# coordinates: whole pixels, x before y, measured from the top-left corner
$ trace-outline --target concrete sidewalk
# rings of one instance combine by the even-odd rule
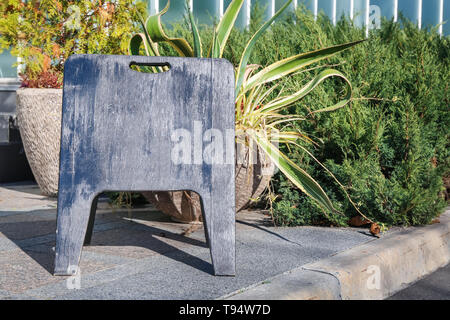
[[[237,277],[213,277],[209,253],[202,228],[188,235],[183,235],[189,226],[172,222],[166,217],[149,206],[131,210],[112,210],[106,202],[101,204],[97,213],[92,245],[84,248],[81,261],[80,289],[68,289],[74,282],[65,277],[52,277],[54,253],[56,220],[56,200],[40,196],[37,185],[1,185],[0,190],[0,299],[177,299],[258,298],[254,291],[265,285],[272,288],[260,298],[276,299],[280,298],[337,299],[342,298],[339,277],[321,270],[306,270],[305,267],[356,249],[364,245],[375,244],[382,241],[371,236],[366,229],[305,227],[291,228],[273,228],[268,217],[258,212],[243,212],[237,216]],[[308,294],[303,296],[295,295],[289,296],[289,292],[298,293],[298,288],[309,288]],[[289,282],[289,275],[302,270],[302,277]],[[392,236],[404,230],[392,230],[387,235]],[[276,290],[277,284],[283,291]]]

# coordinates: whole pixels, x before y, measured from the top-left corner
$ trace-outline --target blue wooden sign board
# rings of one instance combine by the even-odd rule
[[[214,142],[224,143],[226,134],[234,133],[235,112],[234,103],[234,70],[232,65],[224,59],[207,59],[163,57],[86,55],[73,55],[65,63],[61,142],[59,191],[58,195],[55,275],[70,275],[75,273],[80,260],[83,244],[88,244],[91,237],[98,195],[105,191],[163,191],[188,190],[197,192],[201,198],[205,231],[210,248],[215,275],[235,275],[235,196],[234,139],[231,148],[221,148],[227,155],[215,155],[207,161],[204,151]],[[193,133],[195,128],[201,128],[205,132],[197,142],[186,138],[183,145],[189,154],[177,159],[174,143],[179,143],[176,132]],[[170,69],[161,73],[143,73],[130,69],[132,65]]]

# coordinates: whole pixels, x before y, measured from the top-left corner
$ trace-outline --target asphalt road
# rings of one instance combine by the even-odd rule
[[[448,265],[438,270],[432,274],[401,291],[386,300],[450,300],[450,263]]]

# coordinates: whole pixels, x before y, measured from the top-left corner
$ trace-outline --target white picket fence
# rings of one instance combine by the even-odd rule
[[[450,0],[294,0],[291,6],[291,10],[295,9],[301,4],[305,4],[308,9],[316,16],[323,10],[335,24],[343,14],[350,18],[355,20],[356,24],[363,26],[368,30],[379,27],[382,15],[397,22],[400,11],[408,18],[417,23],[418,27],[433,26],[440,25],[438,31],[441,34],[450,34],[450,26],[446,25],[444,28],[443,22],[447,19],[450,19]],[[220,18],[223,14],[231,0],[190,0],[190,6],[196,16],[203,17],[202,22],[207,22],[206,16]],[[285,0],[245,0],[240,16],[237,22],[238,26],[247,26],[250,22],[250,14],[252,6],[257,3],[266,8],[265,13],[267,19],[271,16],[285,3]],[[185,0],[171,0],[171,8],[168,13],[168,22],[172,22],[183,15],[184,5]],[[166,4],[168,0],[147,0],[149,4],[150,13],[155,13],[162,9]]]

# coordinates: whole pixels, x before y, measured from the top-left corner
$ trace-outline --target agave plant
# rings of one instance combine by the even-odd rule
[[[299,139],[312,143],[312,140],[300,132],[288,129],[293,122],[304,120],[300,117],[280,114],[283,109],[297,102],[308,94],[324,80],[331,77],[338,77],[342,79],[347,87],[346,96],[334,105],[323,108],[314,112],[326,112],[335,110],[343,107],[351,101],[352,89],[349,80],[339,71],[332,69],[326,69],[316,75],[302,88],[293,94],[285,95],[280,94],[275,98],[271,98],[274,91],[286,77],[301,71],[311,65],[334,55],[357,44],[362,41],[351,42],[311,52],[298,54],[279,61],[263,68],[259,66],[249,64],[249,58],[256,43],[263,33],[282,12],[291,4],[292,0],[288,0],[273,17],[263,24],[251,38],[248,42],[241,56],[240,62],[236,69],[235,86],[236,126],[237,132],[243,133],[268,155],[273,162],[292,182],[296,186],[311,197],[324,209],[329,212],[337,212],[324,191],[316,181],[303,169],[297,165],[278,149],[277,143],[293,144],[301,147],[298,143]],[[169,10],[170,0],[161,12],[150,16],[145,20],[141,18],[140,22],[143,32],[133,36],[129,43],[129,54],[136,55],[160,56],[158,43],[163,42],[168,43],[181,57],[221,58],[227,44],[228,38],[243,4],[245,0],[233,0],[228,7],[222,18],[214,30],[213,39],[205,52],[197,26],[187,1],[187,10],[194,42],[192,47],[185,39],[169,37],[165,32],[160,18]],[[163,67],[155,67],[149,72],[161,72]],[[323,165],[322,167],[331,174]]]

